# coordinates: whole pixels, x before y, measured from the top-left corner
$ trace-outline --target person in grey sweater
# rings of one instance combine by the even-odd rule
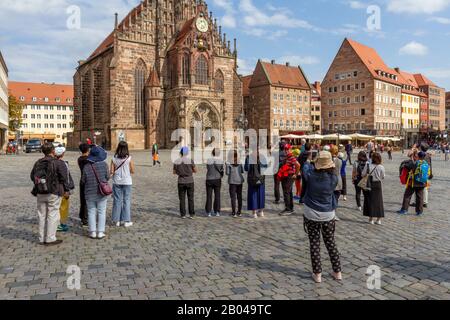
[[[93,146],[87,159],[88,163],[84,167],[81,180],[85,187],[85,195],[88,212],[88,220],[90,237],[94,239],[102,239],[105,237],[106,217],[106,209],[108,196],[102,196],[99,192],[99,184],[96,177],[96,175],[101,182],[106,182],[110,180],[110,175],[107,163],[105,161],[107,157],[107,154],[105,150],[98,146]],[[98,225],[97,222],[97,215],[98,217]]]
[[[234,218],[241,217],[242,205],[242,198],[243,184],[245,179],[243,175],[244,171],[242,164],[238,163],[238,154],[236,150],[230,152],[233,154],[233,159],[231,163],[227,163],[226,168],[226,174],[228,177],[229,190],[231,201],[232,208],[232,212],[231,216]],[[237,203],[237,211],[236,208],[236,201]]]
[[[220,196],[221,190],[221,184],[222,178],[224,174],[224,169],[223,160],[217,157],[220,151],[216,147],[212,152],[212,157],[207,160],[206,190],[207,196],[205,210],[209,218],[213,215],[220,216],[221,204],[221,200]],[[213,191],[214,193],[214,212],[213,209]]]

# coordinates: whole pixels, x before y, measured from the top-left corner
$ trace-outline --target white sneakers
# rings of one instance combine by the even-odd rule
[[[89,238],[90,237],[92,239],[102,239],[106,237],[104,236],[106,236],[104,232],[99,232],[98,234],[95,232],[90,232]]]
[[[131,222],[116,222],[113,224],[117,227],[123,226],[127,228],[132,226],[134,224]]]

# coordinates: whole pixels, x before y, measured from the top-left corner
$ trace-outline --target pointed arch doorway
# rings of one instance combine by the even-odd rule
[[[213,106],[206,102],[202,102],[195,107],[192,111],[190,115],[188,123],[191,137],[191,146],[193,149],[197,147],[204,148],[214,142],[214,138],[209,135],[207,131],[210,129],[220,130],[220,118],[216,110]]]

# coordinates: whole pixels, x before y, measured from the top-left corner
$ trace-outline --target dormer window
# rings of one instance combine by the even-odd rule
[[[44,99],[45,102],[48,102],[49,100],[48,96],[47,98],[46,96]]]
[[[62,100],[58,97],[56,98],[55,99],[56,102],[60,102]]]
[[[25,99],[24,95],[23,97],[22,95],[20,98],[20,101],[24,101]]]
[[[37,97],[32,97],[32,101],[36,102],[37,101]]]

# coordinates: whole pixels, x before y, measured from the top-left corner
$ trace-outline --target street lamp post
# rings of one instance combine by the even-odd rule
[[[340,138],[339,125],[335,125],[335,130],[337,134],[337,145],[339,148],[340,142]]]

